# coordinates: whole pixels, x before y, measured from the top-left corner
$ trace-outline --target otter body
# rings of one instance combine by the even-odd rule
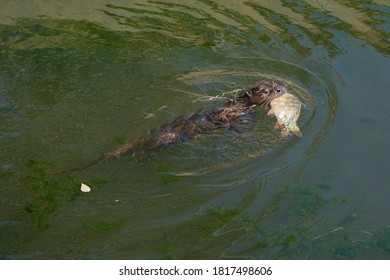
[[[210,111],[199,110],[187,117],[180,117],[172,122],[150,132],[150,134],[137,138],[117,147],[114,151],[105,153],[97,159],[84,166],[67,170],[62,172],[81,170],[89,167],[101,161],[122,156],[126,154],[132,154],[142,161],[147,158],[147,152],[171,145],[176,142],[189,140],[198,134],[225,127],[230,129],[234,128],[234,123],[240,119],[248,119],[254,111],[255,105],[263,105],[268,106],[273,99],[280,94],[284,88],[271,81],[262,81],[251,85],[244,89],[239,96],[231,98],[222,106]]]
[[[142,161],[147,157],[146,152],[165,147],[177,142],[190,140],[198,134],[208,132],[220,128],[234,129],[233,123],[238,119],[246,119],[254,111],[253,107],[238,101],[237,103],[230,106],[218,108],[212,111],[207,111],[199,110],[187,117],[180,117],[172,122],[154,130],[149,134],[135,139],[117,147],[114,151],[104,154],[103,158],[107,159],[121,156],[128,153],[131,153]]]

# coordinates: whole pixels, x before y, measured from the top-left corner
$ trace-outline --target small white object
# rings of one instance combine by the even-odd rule
[[[90,192],[91,190],[91,188],[85,184],[81,183],[81,191],[84,192]]]

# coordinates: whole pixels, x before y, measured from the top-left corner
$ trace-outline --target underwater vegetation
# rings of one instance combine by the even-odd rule
[[[25,209],[30,216],[32,221],[41,229],[47,228],[49,225],[49,218],[62,204],[73,200],[83,193],[80,192],[80,182],[77,182],[74,176],[69,175],[58,177],[49,174],[49,170],[53,168],[53,164],[41,162],[34,160],[29,160],[26,165],[27,171],[22,177],[21,181],[22,181],[26,188],[26,193],[27,201],[25,207]],[[108,183],[108,179],[103,177],[97,177],[87,181],[92,185],[98,187],[104,186]]]

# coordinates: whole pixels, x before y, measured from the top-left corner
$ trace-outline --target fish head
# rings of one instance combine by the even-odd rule
[[[263,81],[256,83],[249,86],[244,90],[245,94],[249,99],[250,102],[254,104],[264,104],[268,106],[271,101],[275,98],[286,93],[286,90],[281,86],[272,81]]]
[[[279,85],[275,85],[274,89],[275,93],[275,96],[273,98],[279,97],[280,96],[286,93],[286,89],[283,87]]]

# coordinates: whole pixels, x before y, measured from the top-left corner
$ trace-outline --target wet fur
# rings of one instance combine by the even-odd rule
[[[262,105],[269,106],[272,99],[279,95],[281,86],[272,81],[261,81],[248,86],[237,97],[232,97],[222,106],[210,111],[199,110],[187,117],[180,117],[172,122],[152,131],[150,134],[137,138],[117,147],[114,151],[105,153],[96,159],[83,166],[65,170],[55,173],[60,173],[85,169],[101,161],[119,157],[126,154],[132,154],[137,157],[141,162],[147,159],[147,152],[168,146],[176,142],[189,140],[198,134],[203,133],[220,128],[234,128],[234,123],[240,119],[248,119],[253,112],[256,105]]]

